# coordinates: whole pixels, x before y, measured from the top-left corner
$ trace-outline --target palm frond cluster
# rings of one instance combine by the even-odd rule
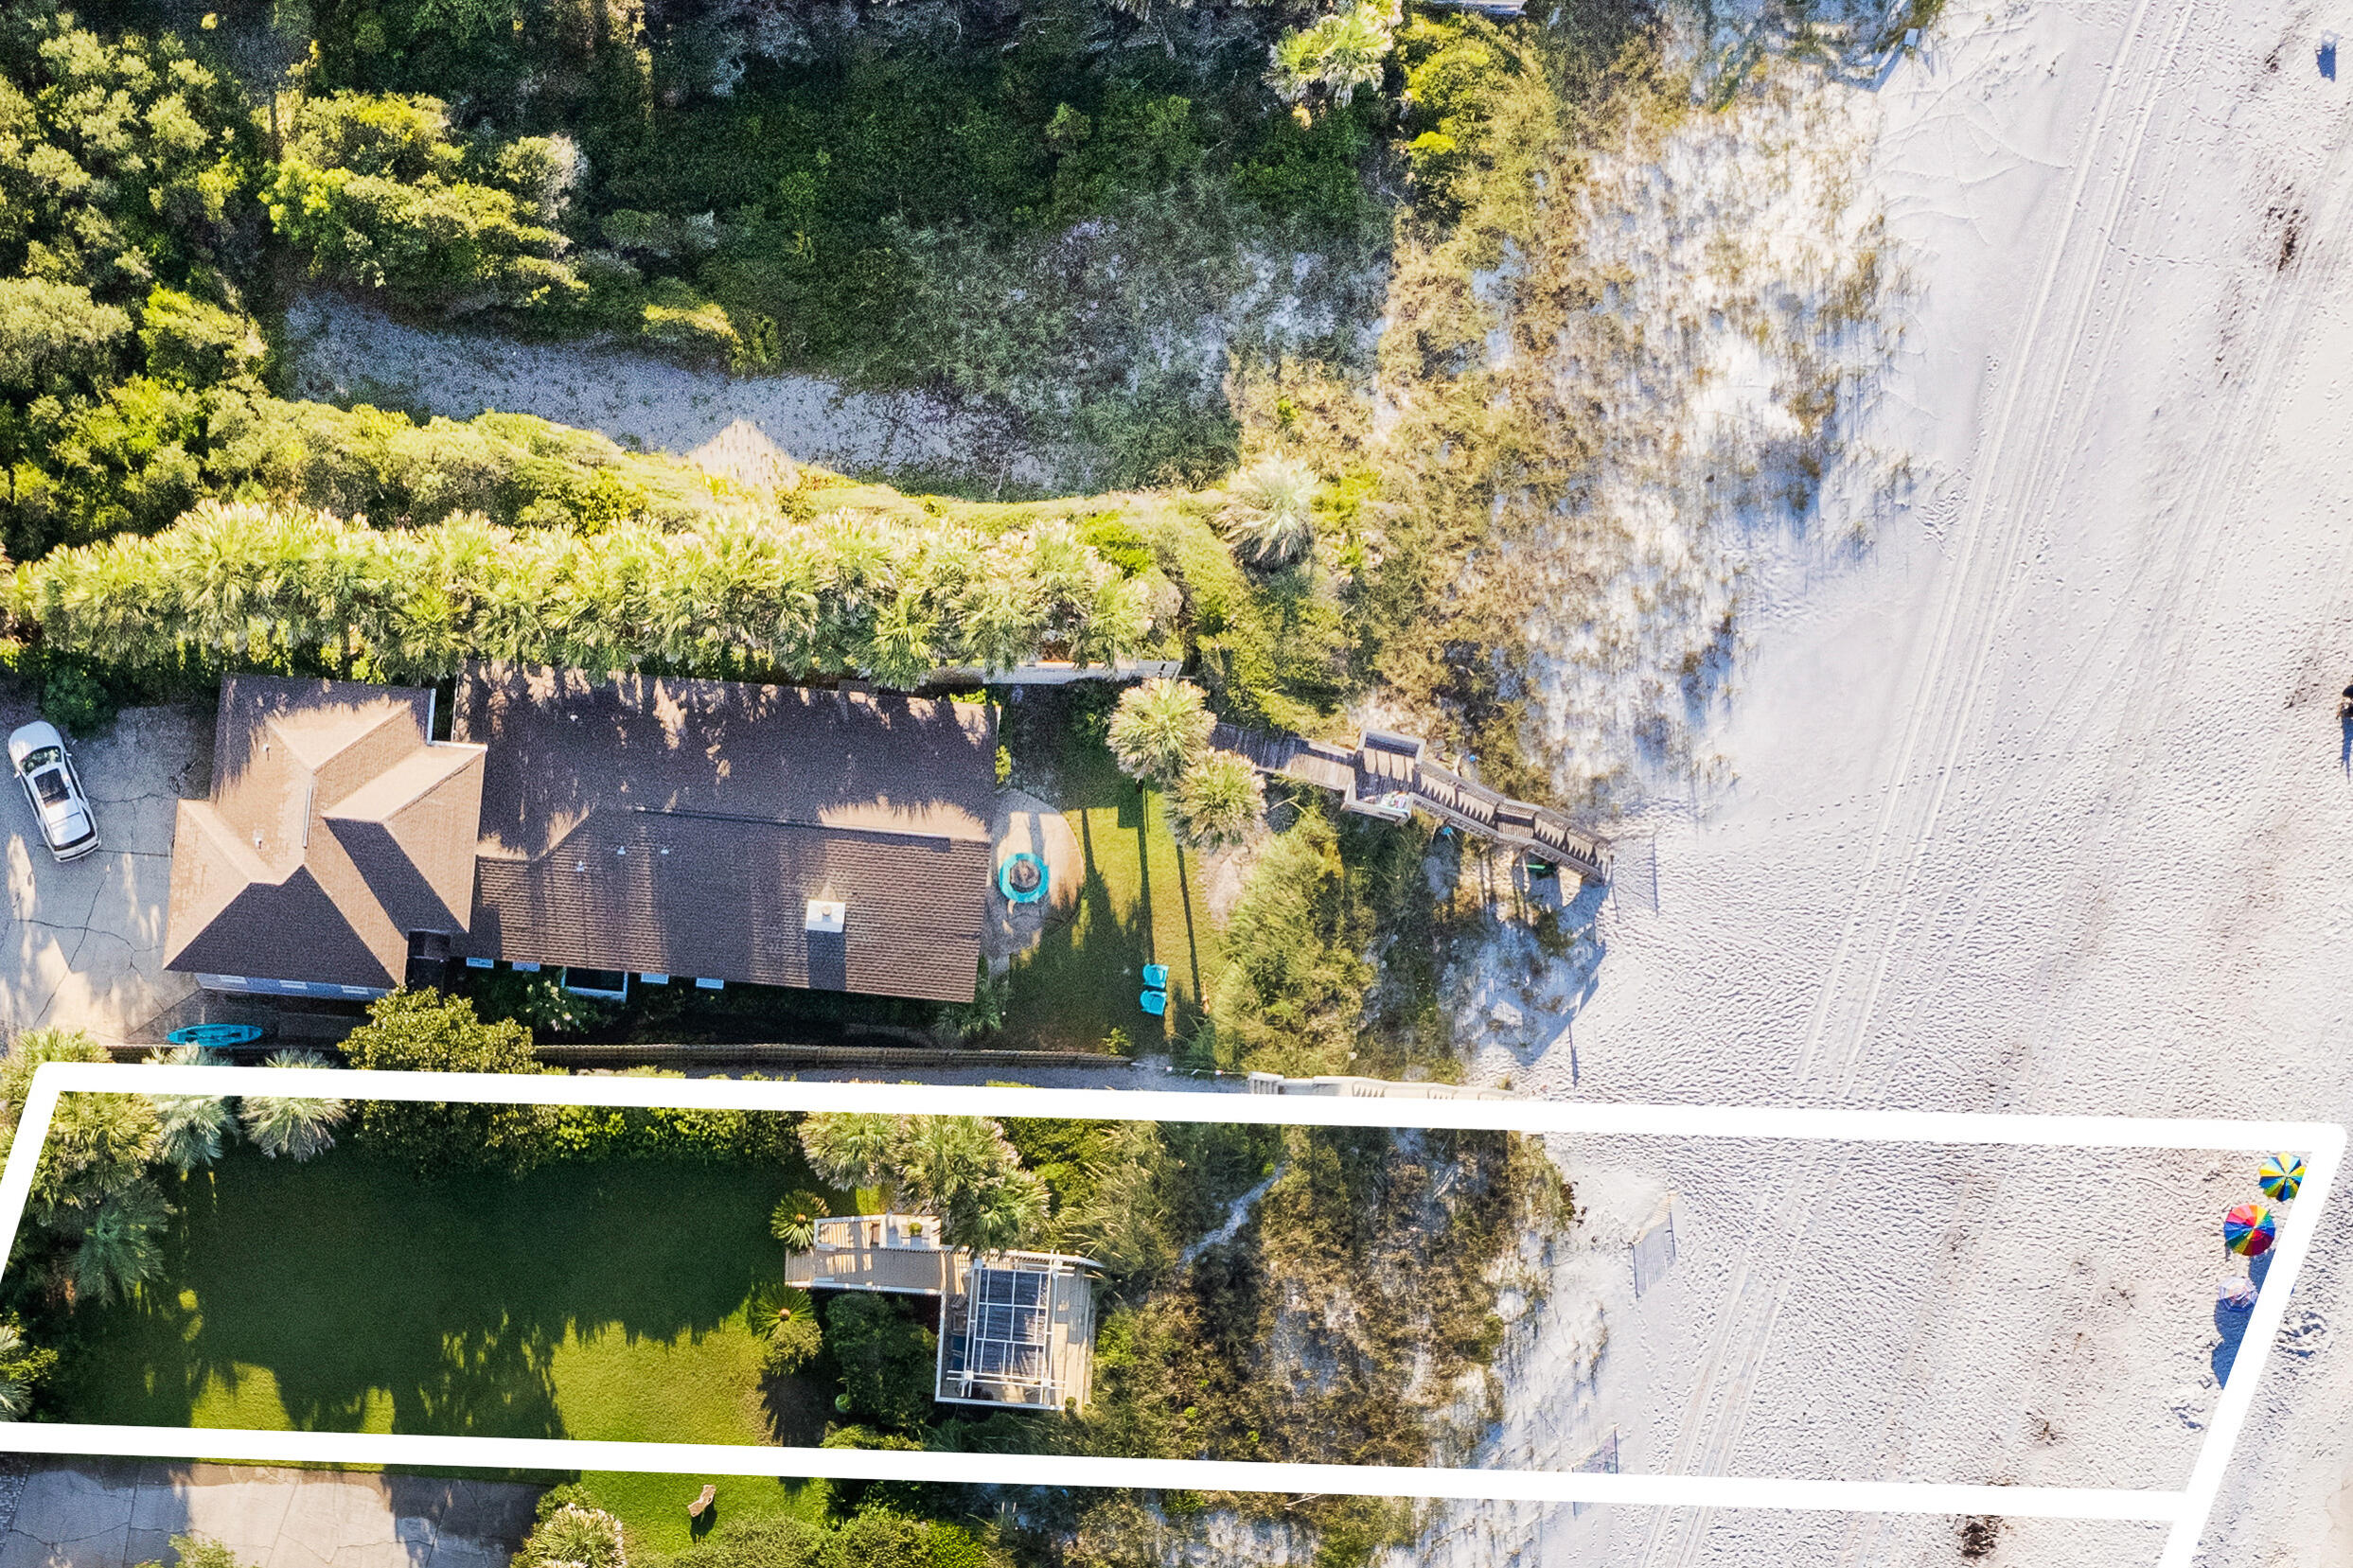
[[[350,1108],[338,1099],[287,1095],[242,1097],[70,1093],[58,1098],[25,1211],[36,1234],[47,1247],[49,1277],[72,1297],[108,1301],[128,1295],[163,1269],[163,1240],[174,1213],[165,1189],[166,1171],[183,1175],[218,1158],[227,1138],[239,1126],[264,1155],[308,1159],[330,1147]],[[0,1132],[12,1136],[37,1068],[45,1062],[105,1062],[107,1052],[81,1031],[45,1028],[18,1033],[0,1061]],[[148,1057],[150,1063],[183,1066],[210,1065],[220,1058],[189,1045],[160,1049]],[[315,1053],[281,1049],[267,1060],[272,1067],[320,1069],[328,1064]],[[5,1373],[0,1371],[0,1419],[10,1418]]]
[[[888,685],[912,686],[942,665],[1006,669],[1053,646],[1082,661],[1106,661],[1139,649],[1150,629],[1146,585],[1123,575],[1059,520],[990,537],[965,525],[849,512],[799,524],[728,518],[684,532],[628,521],[590,537],[560,529],[511,529],[468,514],[429,527],[379,530],[323,511],[245,503],[205,503],[163,532],[57,551],[18,570],[9,607],[53,649],[122,664],[281,667],[303,661],[390,681],[441,678],[470,656],[602,670],[660,666],[703,675],[861,673]]]
[[[990,1250],[1012,1246],[1043,1233],[1048,1197],[1040,1177],[1025,1168],[999,1121],[977,1117],[897,1116],[868,1113],[820,1113],[807,1116],[801,1126],[801,1143],[813,1170],[837,1187],[879,1189],[893,1210],[936,1216],[947,1244]]]

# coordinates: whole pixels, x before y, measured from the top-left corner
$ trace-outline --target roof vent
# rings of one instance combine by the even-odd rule
[[[840,901],[811,900],[807,903],[805,931],[811,933],[841,934],[844,930],[845,904]]]

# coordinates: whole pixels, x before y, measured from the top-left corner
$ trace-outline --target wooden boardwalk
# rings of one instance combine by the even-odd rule
[[[1464,833],[1570,869],[1586,880],[1606,885],[1614,858],[1608,841],[1580,830],[1559,812],[1510,798],[1429,760],[1421,739],[1382,731],[1367,731],[1354,750],[1300,737],[1218,724],[1212,739],[1216,747],[1242,756],[1262,772],[1312,784],[1342,796],[1342,810],[1403,822],[1418,808]]]

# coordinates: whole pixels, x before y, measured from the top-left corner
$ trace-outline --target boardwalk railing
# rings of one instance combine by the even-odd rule
[[[1559,812],[1509,798],[1428,759],[1422,739],[1369,730],[1353,750],[1331,743],[1219,724],[1212,737],[1216,748],[1241,755],[1262,772],[1308,784],[1341,795],[1342,810],[1395,821],[1405,821],[1417,807],[1463,832],[1575,871],[1582,877],[1601,885],[1609,880],[1614,856],[1607,841],[1581,831]]]

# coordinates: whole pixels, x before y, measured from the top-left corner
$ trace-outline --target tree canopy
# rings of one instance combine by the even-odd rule
[[[482,1022],[469,999],[428,990],[395,992],[369,1004],[368,1021],[347,1036],[343,1048],[353,1067],[377,1070],[532,1074],[541,1071],[530,1031],[513,1021]],[[523,1172],[544,1154],[557,1116],[557,1107],[520,1104],[370,1101],[361,1103],[358,1141],[409,1162],[423,1176],[478,1171]]]

